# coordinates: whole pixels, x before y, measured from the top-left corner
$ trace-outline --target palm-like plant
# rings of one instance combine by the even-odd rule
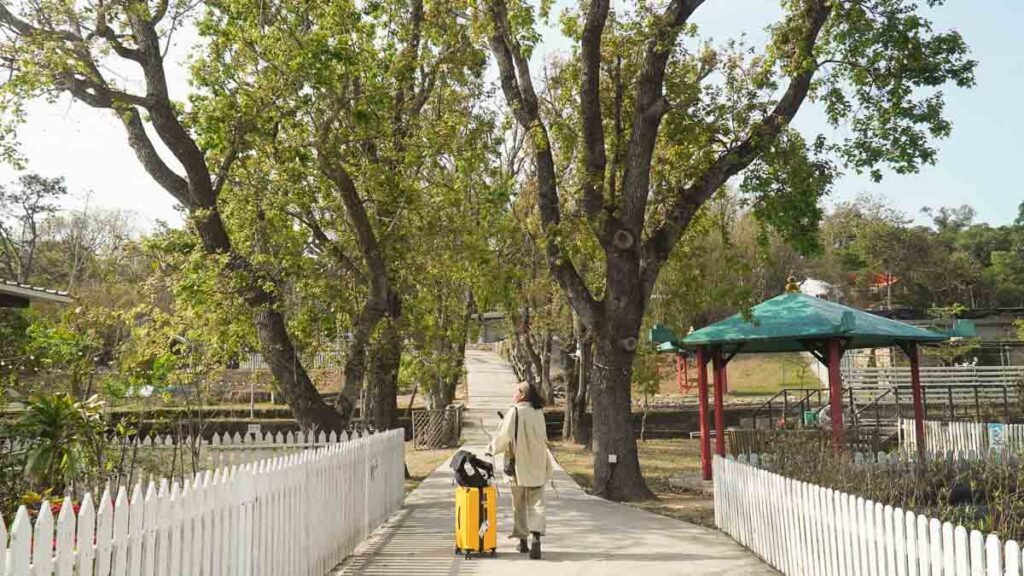
[[[101,413],[102,403],[95,395],[84,401],[78,401],[71,394],[37,395],[31,397],[18,423],[19,434],[29,445],[24,471],[30,481],[53,488],[57,492],[61,492],[68,484],[78,479],[95,464],[97,458],[94,441],[103,428]]]

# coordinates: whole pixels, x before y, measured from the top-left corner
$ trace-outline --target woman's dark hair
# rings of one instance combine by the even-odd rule
[[[545,404],[544,400],[534,385],[530,384],[527,388],[526,395],[525,393],[524,401],[529,402],[534,409],[541,409]]]

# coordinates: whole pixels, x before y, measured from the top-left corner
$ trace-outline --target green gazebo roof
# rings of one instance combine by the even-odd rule
[[[700,346],[723,346],[740,349],[743,353],[759,353],[805,351],[824,340],[838,337],[847,339],[846,349],[884,347],[903,342],[935,342],[947,340],[948,336],[859,310],[799,293],[785,293],[754,306],[749,320],[738,314],[694,332],[682,339],[681,344],[690,349]]]

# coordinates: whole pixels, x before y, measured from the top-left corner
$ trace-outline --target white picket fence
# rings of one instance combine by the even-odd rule
[[[987,423],[970,422],[924,421],[926,452],[932,456],[952,453],[977,457],[987,455],[990,451],[989,429]],[[1004,440],[1005,450],[1011,453],[1018,453],[1024,450],[1024,424],[1006,424],[1004,428]],[[901,419],[899,423],[900,443],[902,450],[909,452],[916,451],[917,445],[913,420]]]
[[[95,503],[87,493],[76,514],[70,501],[65,501],[55,519],[45,502],[33,522],[25,506],[19,509],[9,530],[0,517],[0,576],[200,576],[299,575],[322,576],[339,563],[401,504],[404,491],[404,433],[396,430],[284,456],[201,474],[191,481],[136,484],[130,494],[122,487],[113,499],[107,489]]]
[[[997,536],[984,534],[906,510],[781,476],[745,463],[716,456],[714,462],[715,520],[717,526],[784,574],[796,576],[1022,576],[1020,545],[1012,540],[1003,543]]]
[[[195,448],[199,450],[201,456],[199,465],[204,469],[212,469],[249,463],[258,460],[281,456],[303,450],[328,446],[357,437],[356,433],[331,433],[298,432],[290,431],[286,433],[278,432],[274,434],[267,432],[240,434],[215,433],[208,437],[182,437],[167,435],[149,435],[130,440],[142,449],[154,449],[159,450],[180,448],[186,451]],[[15,450],[29,447],[31,442],[0,440],[0,451]],[[111,443],[121,442],[118,438],[110,437]]]
[[[195,446],[205,455],[202,459],[205,465],[212,469],[229,466],[244,464],[258,460],[276,457],[299,451],[327,446],[346,441],[350,438],[349,434],[301,432],[291,432],[285,433],[278,433],[214,434],[208,438],[176,437],[165,435],[147,436],[138,441],[140,447],[150,449],[171,449],[182,446],[188,448]],[[352,438],[358,437],[353,433]]]

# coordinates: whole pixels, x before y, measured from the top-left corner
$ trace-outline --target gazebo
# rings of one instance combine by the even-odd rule
[[[791,284],[785,293],[754,306],[749,315],[738,314],[688,334],[678,345],[695,352],[698,380],[702,472],[705,480],[711,480],[711,459],[708,419],[708,381],[707,362],[712,362],[714,373],[714,411],[715,453],[725,456],[723,397],[727,363],[738,353],[809,352],[828,369],[830,408],[833,447],[837,450],[841,447],[843,436],[843,414],[840,363],[845,350],[897,346],[909,357],[917,447],[924,448],[924,418],[920,378],[919,344],[947,340],[948,336],[797,292]]]

